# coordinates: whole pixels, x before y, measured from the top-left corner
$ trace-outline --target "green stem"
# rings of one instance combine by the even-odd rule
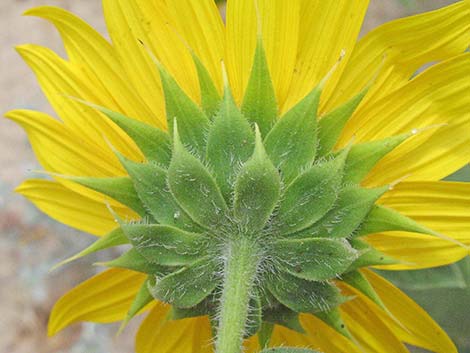
[[[216,345],[216,353],[238,353],[242,351],[243,338],[249,313],[250,294],[252,289],[259,261],[259,256],[255,242],[250,239],[241,237],[231,242],[229,247],[224,271],[224,281],[221,302],[219,323],[218,327]]]

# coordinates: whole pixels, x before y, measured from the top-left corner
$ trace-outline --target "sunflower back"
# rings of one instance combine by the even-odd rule
[[[367,89],[324,116],[318,116],[318,106],[326,78],[284,115],[280,117],[262,42],[258,40],[246,93],[240,108],[236,104],[226,78],[224,94],[221,98],[200,60],[193,54],[200,81],[201,106],[190,99],[164,67],[157,61],[165,96],[168,132],[156,128],[100,106],[93,105],[132,138],[145,157],[145,161],[133,161],[114,151],[130,177],[110,178],[73,178],[75,182],[111,197],[137,212],[142,220],[130,222],[118,218],[119,227],[78,256],[128,242],[132,247],[124,255],[104,265],[147,273],[148,278],[137,295],[128,316],[128,320],[154,299],[172,304],[171,319],[208,315],[214,323],[225,320],[220,308],[227,304],[223,289],[229,276],[230,264],[237,259],[244,262],[248,271],[238,276],[247,288],[246,304],[249,308],[242,329],[245,338],[258,333],[268,341],[274,323],[303,333],[298,317],[300,313],[312,313],[349,338],[337,307],[347,300],[334,283],[340,278],[382,305],[368,281],[358,270],[363,267],[397,263],[359,239],[362,235],[397,229],[425,233],[433,233],[396,212],[375,203],[391,186],[364,188],[360,183],[379,160],[414,133],[406,134],[377,141],[335,148],[342,129],[365,95]]]

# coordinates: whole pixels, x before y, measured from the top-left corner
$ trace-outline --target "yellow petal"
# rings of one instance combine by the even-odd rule
[[[24,182],[17,187],[16,191],[30,200],[38,208],[52,218],[67,225],[94,235],[100,236],[106,234],[116,227],[116,223],[107,207],[103,203],[92,200],[71,190],[56,182],[38,179],[31,179]],[[138,219],[138,215],[126,208],[115,208],[115,211],[124,219],[133,220]]]
[[[445,182],[404,182],[397,185],[380,200],[381,203],[406,215],[436,231],[470,245],[470,234],[468,226],[470,219],[470,200],[469,195],[470,187],[469,183]],[[468,251],[460,246],[433,236],[400,232],[387,232],[368,236],[367,241],[377,249],[404,262],[404,264],[384,266],[383,269],[403,269],[435,267],[452,263],[457,261],[468,255]]]
[[[348,296],[354,296],[352,299],[341,305],[340,309],[342,314],[343,319],[349,330],[356,340],[361,349],[359,351],[370,353],[409,353],[408,349],[401,342],[388,326],[384,324],[380,317],[376,312],[371,301],[367,301],[364,296],[357,296],[355,292],[351,291],[350,288],[339,283],[343,293]]]
[[[304,348],[308,347],[314,349],[319,348],[312,344],[312,340],[304,334],[299,333],[279,325],[275,325],[269,345],[271,347],[278,347],[282,346],[287,347],[300,347]]]
[[[107,118],[96,110],[73,100],[69,96],[77,97],[98,104],[106,104],[100,100],[100,92],[95,89],[95,83],[87,79],[82,73],[79,66],[64,60],[47,48],[35,45],[22,45],[16,49],[34,72],[47,98],[64,123],[89,143],[97,146],[112,155],[109,143],[130,158],[137,159],[142,159],[141,153],[135,144],[126,134]]]
[[[266,54],[279,106],[281,106],[287,95],[293,72],[296,58],[299,32],[300,0],[285,1],[281,0],[257,0],[260,15],[262,23],[262,32]],[[228,0],[226,15],[227,19],[226,64],[231,85],[235,99],[240,102],[247,84],[252,65],[257,33],[257,16],[254,0]]]
[[[71,62],[79,66],[82,74],[86,75],[86,79],[93,82],[93,88],[99,92],[99,96],[102,105],[131,117],[151,124],[158,125],[157,118],[129,84],[128,78],[113,47],[97,32],[81,19],[64,9],[48,6],[42,6],[28,10],[24,14],[43,18],[53,23],[60,33],[66,49],[67,55]]]
[[[319,319],[311,315],[303,314],[300,316],[302,325],[306,331],[314,346],[318,346],[320,351],[335,353],[360,353],[361,351],[353,342],[339,333]]]
[[[131,304],[140,287],[145,279],[145,275],[127,270],[117,269],[112,269],[103,272],[87,280],[68,292],[58,300],[53,308],[49,319],[48,330],[48,335],[53,335],[68,326],[76,322],[83,321],[88,321],[102,323],[107,323],[117,321],[124,319]]]
[[[158,117],[161,125],[166,127],[166,119],[163,96],[158,71],[147,50],[151,50],[174,77],[186,92],[195,100],[199,100],[199,87],[196,70],[191,56],[183,41],[178,33],[164,1],[132,0],[103,0],[103,6],[108,30],[116,51],[134,89]]]
[[[222,85],[221,64],[224,54],[224,42],[225,30],[219,10],[214,1],[210,0],[201,0],[197,1],[187,0],[167,0],[167,4],[178,31],[200,59],[209,72],[220,92],[222,91]]]
[[[470,116],[468,109],[470,102],[470,79],[470,54],[463,54],[434,66],[410,81],[400,89],[373,103],[363,105],[354,115],[346,126],[339,145],[345,145],[354,135],[357,142],[374,140],[415,130],[417,134],[409,139],[385,157],[371,172],[365,181],[366,185],[377,185],[394,181],[406,175],[410,174],[407,180],[438,180],[459,169],[469,161],[470,147]],[[419,133],[420,128],[426,130]]]
[[[308,348],[324,352],[333,353],[360,353],[360,351],[356,345],[352,342],[319,319],[309,314],[301,314],[299,319],[305,331],[304,335],[296,332],[282,326],[276,325],[273,331],[272,337],[270,341],[270,347],[280,347],[278,346]]]
[[[470,185],[466,183],[442,182],[403,182],[387,193],[379,202],[404,214],[438,232],[456,239],[465,244],[470,245],[470,236],[468,225],[470,218],[468,211],[470,203],[469,195]],[[415,269],[439,266],[449,264],[457,261],[468,255],[468,250],[458,245],[434,236],[401,232],[389,232],[367,236],[367,241],[377,249],[404,262],[404,264],[384,266],[383,269]]]
[[[380,199],[380,203],[397,211],[436,231],[454,238],[470,246],[470,183],[462,182],[431,181],[427,182],[404,182],[397,185]]]
[[[26,131],[33,149],[38,160],[45,170],[69,176],[82,176],[109,177],[127,175],[114,154],[110,155],[105,151],[83,139],[66,125],[43,113],[26,110],[17,110],[6,113],[6,117],[20,124]],[[103,204],[107,202],[113,207],[123,208],[123,205],[101,194],[63,178],[55,177],[57,181],[73,191],[93,200]]]
[[[404,293],[387,280],[371,271],[365,269],[361,271],[366,277],[386,307],[396,320],[397,319],[403,327],[399,325],[388,315],[382,311],[382,316],[385,321],[397,336],[408,343],[425,348],[437,353],[457,353],[456,347],[448,336],[432,318],[423,309]]]
[[[433,124],[451,122],[456,117],[466,112],[465,108],[468,101],[468,92],[469,84],[467,78],[470,73],[470,54],[463,54],[433,66],[406,83],[402,88],[371,104],[363,104],[347,124],[345,133],[341,141],[346,144],[352,136],[356,136],[357,141],[365,141],[384,137],[404,132],[409,132],[413,129],[427,127]]]
[[[251,337],[250,338],[245,340],[243,345],[244,349],[244,351],[242,352],[251,353],[257,353],[260,351],[260,347],[259,340],[257,335]]]
[[[102,149],[84,140],[73,130],[67,126],[46,114],[34,111],[24,110],[16,110],[6,113],[6,117],[14,121],[23,127],[28,135],[29,140],[38,160],[45,169],[52,172],[68,175],[105,177],[121,175],[127,175],[115,156],[108,153]]]
[[[470,40],[470,2],[466,0],[438,10],[389,22],[368,33],[357,45],[336,89],[327,106],[328,110],[352,97],[365,87],[380,72],[375,84],[371,89],[365,100],[376,100],[406,84],[413,73],[426,63],[441,61],[461,53],[467,48]]]
[[[387,232],[372,235],[362,238],[376,249],[400,261],[400,264],[392,265],[376,266],[379,268],[389,270],[399,270],[420,269],[441,266],[456,262],[468,255],[468,250],[457,244],[429,235],[400,232]]]
[[[470,158],[470,113],[457,116],[447,125],[437,128],[433,128],[412,138],[398,147],[378,163],[365,179],[363,183],[370,186],[379,185],[396,180],[406,175],[408,180],[439,180],[459,170],[469,162]]]
[[[324,102],[332,92],[354,48],[368,5],[369,0],[353,0],[321,1],[301,0],[301,11],[298,50],[294,73],[289,90],[289,96],[283,108],[284,112],[302,98],[324,77],[338,60],[342,51],[346,54],[341,64],[330,79],[322,96]]]
[[[136,353],[171,353],[175,352],[182,353],[212,353],[212,339],[209,321],[207,317],[190,318],[181,320],[170,320],[167,318],[170,306],[158,302],[140,326],[136,338]]]

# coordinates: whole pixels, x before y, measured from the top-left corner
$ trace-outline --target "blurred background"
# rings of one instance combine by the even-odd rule
[[[79,261],[51,273],[49,269],[57,262],[77,252],[93,241],[92,237],[58,224],[40,213],[29,203],[13,192],[14,187],[32,174],[32,170],[39,169],[25,135],[21,129],[9,121],[2,119],[0,126],[0,353],[133,353],[133,339],[139,319],[135,320],[121,336],[115,337],[117,325],[98,325],[88,324],[74,325],[53,338],[45,337],[48,314],[54,302],[65,292],[97,271],[90,264],[109,257],[106,253]],[[102,16],[101,2],[97,0],[0,0],[0,113],[15,108],[25,108],[53,113],[35,81],[33,75],[12,48],[17,44],[32,43],[45,45],[63,54],[63,48],[58,35],[50,24],[35,18],[21,17],[22,12],[31,7],[41,5],[56,5],[67,9],[83,17],[105,36],[106,30]],[[462,353],[470,352],[470,260],[466,259],[455,265],[430,270],[385,274],[422,305],[447,331],[459,346]],[[434,9],[456,2],[455,0],[372,0],[364,25],[363,33],[389,20]],[[454,175],[450,179],[470,181],[470,167]],[[220,0],[219,5],[223,12],[224,4]]]

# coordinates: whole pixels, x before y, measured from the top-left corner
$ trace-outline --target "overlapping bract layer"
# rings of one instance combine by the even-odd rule
[[[203,315],[216,316],[224,270],[224,249],[233,240],[242,237],[250,238],[256,244],[259,267],[246,332],[246,337],[277,324],[302,332],[297,314],[304,312],[313,313],[346,336],[348,332],[335,308],[347,299],[341,295],[334,281],[340,278],[382,305],[366,278],[357,271],[361,267],[395,262],[361,241],[360,237],[373,232],[391,230],[406,230],[424,233],[433,233],[394,211],[374,204],[390,186],[369,189],[361,187],[360,182],[381,158],[406,139],[412,137],[412,133],[357,145],[351,145],[339,151],[333,149],[340,132],[364,95],[360,94],[319,121],[317,112],[324,81],[283,116],[277,117],[278,109],[261,40],[259,40],[251,75],[241,109],[237,106],[226,83],[224,97],[219,97],[205,69],[195,56],[195,62],[200,78],[202,101],[201,108],[187,96],[161,64],[157,62],[164,89],[169,133],[102,107],[95,106],[132,138],[147,160],[143,163],[132,161],[115,152],[130,177],[110,178],[72,178],[75,182],[104,194],[129,207],[141,216],[142,221],[131,223],[120,220],[120,227],[94,244],[80,256],[112,246],[130,243],[132,248],[116,260],[108,262],[107,266],[125,268],[148,274],[148,278],[136,297],[129,314],[129,319],[154,299],[173,304],[173,319]]]

